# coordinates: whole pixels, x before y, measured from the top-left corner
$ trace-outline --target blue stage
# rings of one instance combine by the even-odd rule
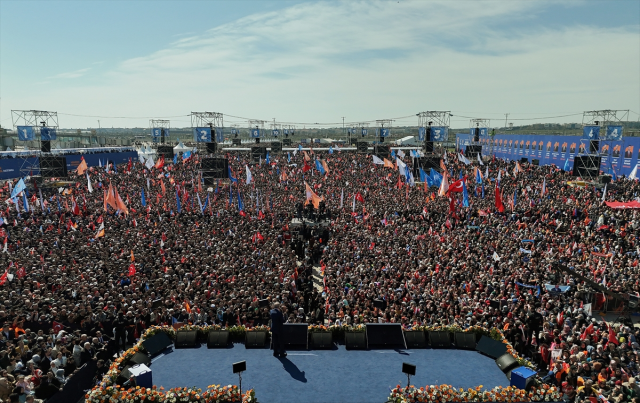
[[[257,399],[262,403],[307,402],[384,402],[389,394],[389,388],[398,384],[406,386],[407,379],[401,370],[403,361],[416,365],[416,376],[412,377],[411,383],[416,386],[448,384],[458,388],[476,387],[482,384],[486,390],[498,386],[509,386],[509,381],[493,360],[474,351],[440,349],[348,351],[342,346],[335,350],[289,351],[288,357],[279,359],[272,356],[272,351],[268,349],[247,349],[240,343],[229,349],[207,349],[206,344],[199,348],[174,350],[152,359],[153,384],[166,388],[195,386],[203,389],[212,384],[238,384],[238,375],[232,373],[232,363],[246,360],[247,370],[243,375],[242,390],[255,389]]]

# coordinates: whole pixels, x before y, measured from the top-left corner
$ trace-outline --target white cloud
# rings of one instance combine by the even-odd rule
[[[85,69],[81,69],[70,72],[60,73],[53,76],[47,77],[50,79],[67,79],[78,78],[84,76],[87,72],[91,70],[91,68],[83,68]]]
[[[367,2],[302,3],[279,11],[252,15],[211,29],[199,35],[189,33],[160,51],[128,60],[106,74],[102,85],[55,88],[57,110],[69,113],[123,116],[170,116],[197,110],[211,110],[247,117],[297,122],[338,122],[340,116],[347,116],[347,122],[409,115],[424,110],[459,110],[492,113],[522,113],[612,108],[639,109],[640,97],[639,63],[637,30],[595,28],[588,26],[570,26],[561,30],[524,28],[514,33],[498,28],[501,21],[529,20],[541,5],[537,2]],[[77,78],[90,69],[82,69],[75,72],[59,74],[53,78]],[[118,121],[114,125],[147,125],[144,121]],[[600,57],[603,49],[615,57]]]

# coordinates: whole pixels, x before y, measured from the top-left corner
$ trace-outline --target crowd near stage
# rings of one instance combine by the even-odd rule
[[[6,203],[0,214],[0,264],[6,268],[0,279],[0,399],[7,401],[89,402],[333,402],[500,401],[635,402],[640,396],[639,332],[632,319],[638,308],[640,244],[636,211],[640,191],[635,168],[624,175],[602,175],[597,157],[590,156],[579,169],[487,154],[484,141],[471,137],[460,151],[433,145],[430,122],[416,148],[354,142],[354,148],[329,143],[321,150],[307,144],[256,143],[247,150],[226,149],[211,141],[214,128],[210,128],[208,143],[176,154],[171,146],[159,144],[153,154],[121,149],[110,153],[56,155],[43,151],[34,162],[22,154],[18,177],[7,176],[0,190]],[[26,174],[25,163],[41,169]]]

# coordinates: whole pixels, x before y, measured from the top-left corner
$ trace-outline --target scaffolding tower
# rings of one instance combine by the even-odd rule
[[[58,146],[57,134],[52,140],[43,140],[40,131],[43,128],[52,129],[57,131],[59,127],[58,122],[58,116],[56,111],[24,110],[12,110],[12,121],[14,129],[17,131],[19,127],[31,127],[33,134],[33,140],[24,141],[24,150],[34,150],[33,156],[18,157],[22,160],[20,171],[23,176],[31,175],[35,172],[39,172],[41,168],[49,168],[42,166],[42,156],[52,156],[51,150],[59,147]]]
[[[161,119],[150,119],[150,129],[153,143],[159,143],[164,144],[168,137],[170,137],[170,121]],[[160,129],[160,135],[154,135],[154,129]]]
[[[620,171],[621,166],[615,167],[611,166],[615,147],[622,148],[623,140],[615,140],[607,137],[606,131],[608,126],[613,125],[618,125],[624,127],[622,123],[628,121],[629,114],[629,110],[612,110],[608,109],[602,110],[583,111],[582,127],[591,126],[595,126],[599,127],[599,135],[598,139],[581,138],[581,143],[577,154],[584,159],[584,163],[592,167],[596,167],[598,175],[603,162],[606,168],[611,168],[615,173],[616,168]]]

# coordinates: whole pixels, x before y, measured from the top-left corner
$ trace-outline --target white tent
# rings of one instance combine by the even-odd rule
[[[190,151],[193,151],[194,149],[190,147],[185,146],[182,142],[179,142],[177,146],[174,147],[174,153]]]

